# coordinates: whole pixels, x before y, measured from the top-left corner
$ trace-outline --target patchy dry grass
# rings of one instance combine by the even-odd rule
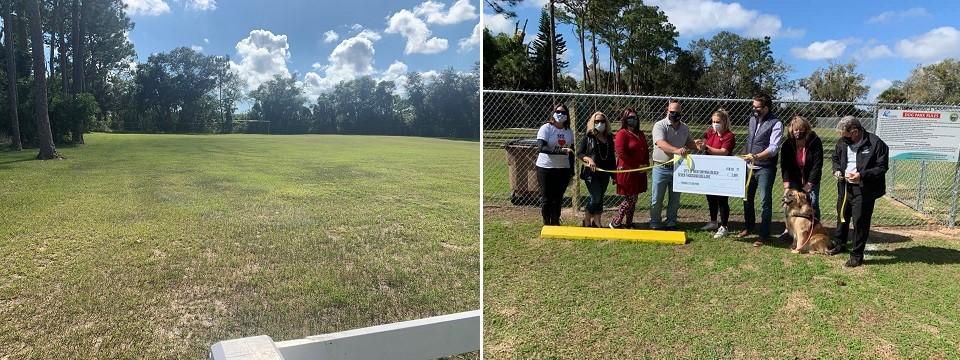
[[[876,242],[868,249],[866,266],[854,269],[842,268],[846,256],[794,255],[785,249],[786,244],[753,248],[751,242],[729,238],[718,240],[696,229],[703,223],[688,224],[688,245],[666,246],[624,242],[539,240],[539,209],[486,208],[484,223],[484,274],[485,354],[490,359],[617,358],[876,358],[960,358],[960,241],[955,237],[907,237],[896,234],[872,234]],[[565,224],[579,222],[569,214],[565,214]]]
[[[42,162],[29,160],[36,152],[0,152],[0,286],[0,358],[203,358],[213,342],[230,338],[266,334],[281,340],[479,308],[479,180],[477,143],[417,138],[390,137],[225,135],[221,136],[92,134],[86,146],[60,149],[68,160]]]

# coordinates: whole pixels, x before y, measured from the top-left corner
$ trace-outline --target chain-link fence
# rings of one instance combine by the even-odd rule
[[[535,141],[537,129],[551,116],[553,104],[561,102],[569,107],[571,125],[575,130],[575,145],[584,133],[589,116],[596,111],[602,111],[612,123],[612,130],[620,129],[619,118],[624,109],[630,107],[636,110],[649,145],[653,123],[665,117],[667,103],[671,98],[680,101],[685,121],[690,127],[692,137],[697,138],[706,132],[712,112],[720,108],[728,111],[737,142],[734,154],[742,153],[747,130],[749,115],[752,111],[751,99],[729,99],[626,95],[551,93],[497,90],[483,90],[484,205],[503,206],[536,206],[538,202],[538,186],[535,163],[538,150]],[[891,160],[887,178],[887,195],[877,202],[872,223],[878,226],[954,226],[957,217],[958,183],[958,167],[955,163],[912,160]],[[839,135],[835,127],[842,115],[855,115],[871,133],[876,128],[877,109],[895,109],[937,111],[960,110],[958,105],[889,104],[813,101],[775,101],[773,110],[784,123],[796,116],[803,116],[811,122],[824,144],[824,167],[821,185],[820,205],[825,223],[832,226],[836,220],[837,189],[832,175],[831,156]],[[694,194],[682,194],[680,216],[691,221],[705,221],[709,218],[705,196]],[[583,181],[572,181],[567,193],[566,206],[578,206],[580,212],[588,194]],[[644,223],[651,198],[647,191],[638,203],[637,221]],[[615,192],[615,185],[611,184],[606,193],[605,206],[609,208],[619,203],[621,199]],[[783,186],[774,185],[774,219],[784,217],[778,205]],[[743,210],[739,199],[730,199],[731,219],[741,218]],[[775,184],[781,184],[779,168]]]

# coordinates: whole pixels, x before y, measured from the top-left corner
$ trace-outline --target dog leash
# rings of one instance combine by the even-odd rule
[[[841,182],[842,186],[843,185],[844,194],[841,206],[839,216],[840,214],[840,223],[845,223],[845,209],[847,201],[847,197],[849,189],[847,188],[845,183],[844,185],[842,181]]]

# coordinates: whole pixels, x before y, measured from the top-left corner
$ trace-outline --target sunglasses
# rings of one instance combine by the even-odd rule
[[[595,119],[594,122],[599,123],[605,123],[608,121],[605,119]]]
[[[557,114],[562,114],[566,115],[567,113],[567,111],[557,110],[554,112]]]

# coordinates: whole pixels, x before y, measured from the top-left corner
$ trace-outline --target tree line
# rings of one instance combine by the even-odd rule
[[[403,84],[366,77],[340,83],[314,100],[309,98],[297,75],[273,78],[250,92],[231,64],[229,56],[209,55],[184,47],[150,55],[144,63],[137,63],[135,49],[127,36],[135,25],[126,14],[123,0],[6,0],[1,5],[3,50],[0,54],[0,81],[5,89],[0,95],[0,132],[17,151],[25,146],[40,148],[39,159],[57,158],[56,145],[84,144],[83,134],[92,131],[118,131],[160,133],[210,133],[259,132],[281,134],[316,133],[404,135],[479,139],[479,67],[467,74],[447,68],[431,79],[425,79],[417,72],[408,73]],[[250,111],[237,111],[242,106],[248,107]]]
[[[541,10],[536,38],[525,44],[526,23],[515,22],[514,34],[494,34],[486,28],[483,33],[484,89],[553,90],[564,92],[654,94],[725,98],[749,98],[761,92],[776,96],[804,88],[812,100],[864,101],[869,91],[864,75],[856,71],[856,63],[830,63],[802,79],[788,79],[792,68],[773,54],[770,37],[752,38],[725,31],[693,41],[687,50],[677,46],[678,33],[663,11],[640,0],[555,0],[555,16],[551,17],[549,3]],[[948,59],[939,63],[916,67],[905,81],[898,81],[878,96],[878,102],[960,104],[960,61]],[[556,23],[571,24],[579,50],[579,64],[570,64],[560,61],[551,68],[550,30]],[[485,0],[486,4],[499,13],[516,16],[509,10],[521,0]],[[554,33],[557,59],[563,59],[567,43],[559,33]],[[826,109],[842,116],[858,112],[853,106],[835,107]],[[578,67],[583,75],[579,81],[565,73],[571,67]],[[599,59],[600,49],[606,49],[607,58]],[[558,79],[553,86],[550,79],[554,77]]]

